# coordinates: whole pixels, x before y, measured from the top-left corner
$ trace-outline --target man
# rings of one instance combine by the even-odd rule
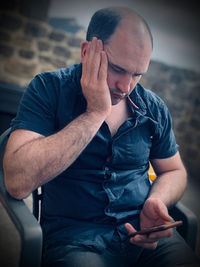
[[[22,100],[18,114],[12,123],[12,133],[9,139],[4,159],[5,184],[9,193],[14,197],[19,199],[27,197],[36,187],[43,185],[43,197],[41,222],[44,235],[44,265],[51,266],[171,266],[187,263],[194,263],[195,259],[192,253],[176,232],[171,229],[160,232],[128,238],[129,234],[138,230],[174,221],[168,214],[168,208],[180,199],[186,186],[186,172],[179,154],[172,129],[169,112],[161,99],[137,83],[148,68],[153,44],[150,31],[145,21],[132,10],[124,8],[108,8],[96,12],[92,18],[87,33],[87,41],[83,42],[81,48],[81,59],[82,63],[56,72],[49,72],[38,75],[30,84]],[[151,162],[158,177],[151,187],[148,177],[149,160]]]

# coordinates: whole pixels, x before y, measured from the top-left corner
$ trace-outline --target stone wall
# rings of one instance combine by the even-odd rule
[[[183,160],[188,170],[189,174],[197,180],[199,179],[200,171],[200,73],[188,70],[165,65],[161,63],[152,61],[149,67],[148,73],[143,77],[142,84],[156,93],[164,100],[168,107],[172,116],[174,129],[175,134]]]
[[[36,74],[48,70],[55,70],[59,68],[67,66],[80,61],[80,44],[84,37],[83,33],[79,33],[75,35],[54,29],[46,23],[28,19],[16,13],[3,12],[0,18],[0,81],[25,87]],[[150,65],[149,70],[142,80],[142,84],[146,87],[154,91],[164,99],[168,106],[174,121],[174,129],[182,156],[190,175],[197,179],[200,173],[200,116],[200,100],[199,96],[200,84],[200,74],[187,70],[173,67],[160,63],[152,61]]]
[[[29,19],[15,12],[4,12],[6,11],[0,13],[0,80],[10,83],[16,84],[24,88],[37,73],[49,70],[55,70],[59,68],[66,67],[80,61],[80,44],[83,39],[78,32],[75,36],[69,33],[68,33],[54,29],[44,22]]]

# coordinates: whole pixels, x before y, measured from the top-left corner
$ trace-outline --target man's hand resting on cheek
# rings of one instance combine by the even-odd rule
[[[94,37],[91,42],[88,42],[86,49],[85,54],[82,60],[82,71],[81,84],[84,95],[87,101],[87,112],[92,112],[100,116],[106,116],[110,113],[111,109],[111,100],[109,88],[107,82],[107,72],[108,66],[107,55],[103,49],[103,45],[102,41]]]

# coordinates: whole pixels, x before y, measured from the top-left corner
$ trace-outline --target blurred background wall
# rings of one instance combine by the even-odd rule
[[[89,0],[75,0],[71,1],[65,0],[8,0],[1,1],[0,20],[0,133],[9,127],[10,120],[15,116],[20,99],[23,92],[30,81],[37,73],[69,66],[80,61],[80,43],[85,39],[85,32],[91,16],[97,9],[114,5],[132,7],[143,16],[149,24],[154,38],[154,48],[151,62],[148,73],[142,79],[142,84],[156,93],[164,99],[168,106],[174,121],[174,129],[183,159],[189,174],[189,185],[183,199],[196,213],[200,214],[199,210],[198,197],[200,186],[199,180],[200,166],[200,93],[200,54],[199,47],[200,43],[199,18],[199,8],[196,1],[132,0],[109,0],[105,1]]]

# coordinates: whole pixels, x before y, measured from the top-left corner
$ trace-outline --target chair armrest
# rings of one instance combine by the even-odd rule
[[[177,228],[178,231],[185,240],[190,247],[194,250],[195,250],[197,238],[198,228],[198,221],[196,215],[188,208],[182,203],[180,202],[178,202],[174,207],[169,210],[170,215],[175,219],[173,220],[181,220],[183,221],[183,225]]]
[[[0,201],[10,219],[13,223],[17,230],[19,234],[21,241],[20,263],[19,266],[39,267],[41,262],[42,248],[42,231],[40,225],[24,202],[23,200],[17,200],[11,197],[7,192],[4,185],[3,176],[3,172],[1,168],[0,173]]]

